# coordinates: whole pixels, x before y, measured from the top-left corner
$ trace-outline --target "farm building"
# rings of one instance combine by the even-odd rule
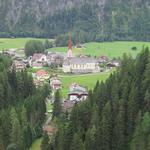
[[[65,54],[58,52],[48,52],[47,57],[47,61],[48,65],[53,65],[51,64],[62,66],[65,56]]]
[[[12,64],[12,68],[13,67],[17,70],[15,71],[20,71],[25,70],[26,66],[22,61],[14,60]]]
[[[37,80],[42,81],[48,80],[50,76],[49,75],[45,70],[38,70],[34,75],[34,76]]]
[[[70,87],[70,89],[68,95],[70,101],[77,101],[75,102],[86,100],[88,96],[88,92],[87,89],[75,83],[73,83]]]
[[[55,77],[52,77],[50,80],[50,85],[53,90],[58,90],[62,88],[62,83],[59,78]]]

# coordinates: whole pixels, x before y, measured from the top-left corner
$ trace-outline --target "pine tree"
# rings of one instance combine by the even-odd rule
[[[71,144],[70,150],[85,150],[84,145],[81,139],[78,134],[79,133],[75,133],[73,140]]]
[[[145,113],[143,117],[142,122],[140,121],[137,125],[135,132],[133,136],[133,139],[131,143],[131,149],[134,150],[149,150],[148,143],[149,145],[149,139],[148,139],[150,136],[150,115],[149,113]]]
[[[5,150],[5,144],[4,146],[3,135],[2,137],[4,130],[3,132],[2,125],[0,123],[0,150]]]
[[[41,144],[41,150],[49,150],[50,149],[50,145],[49,140],[50,142],[48,135],[46,134],[45,133]]]
[[[54,117],[58,117],[59,118],[61,114],[62,110],[62,106],[60,94],[59,90],[57,90],[55,94],[55,97],[53,111],[52,117],[54,120]]]
[[[119,111],[117,115],[115,120],[115,124],[114,131],[115,139],[113,140],[116,146],[116,150],[126,150],[126,144],[125,146],[126,142],[126,133],[125,135],[126,130],[125,115],[125,109],[124,100],[121,100],[119,106]]]
[[[135,124],[135,120],[137,116],[139,108],[138,96],[138,92],[137,87],[134,86],[134,83],[132,83],[132,87],[130,92],[128,104],[128,111],[127,109],[128,116],[127,127],[128,125],[127,129],[127,133],[128,135],[132,135],[134,128]]]
[[[26,127],[28,123],[27,116],[27,111],[25,107],[23,105],[21,115],[21,119],[22,127]]]
[[[96,133],[96,129],[94,125],[92,128],[87,131],[85,139],[85,149],[88,150],[95,150],[96,148],[96,144],[95,146],[96,142],[96,138],[95,140],[96,136],[95,137]]]
[[[112,138],[111,140],[112,130],[112,122],[111,109],[110,102],[108,102],[105,106],[102,113],[102,117],[100,123],[100,127],[99,131],[100,129],[99,135],[100,133],[100,139],[99,139],[101,144],[98,146],[101,147],[102,150],[109,150],[111,147],[111,142]]]
[[[150,94],[148,90],[147,90],[145,94],[144,101],[144,105],[145,111],[150,111]]]
[[[11,142],[16,145],[16,146],[18,149],[22,149],[22,141],[23,143],[22,139],[21,130],[21,126],[17,116],[17,114],[14,108],[12,106],[11,113],[11,126],[12,124],[11,133]]]

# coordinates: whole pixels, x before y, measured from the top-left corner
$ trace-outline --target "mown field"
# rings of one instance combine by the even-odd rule
[[[15,48],[13,49],[18,48],[24,48],[25,44],[28,40],[32,40],[37,38],[0,38],[0,50],[3,50],[13,48],[11,49]],[[37,39],[40,40],[44,41],[46,39]]]
[[[61,76],[62,86],[63,84],[62,90],[62,94],[63,98],[66,98],[67,96],[67,94],[69,90],[69,88],[72,83],[76,83],[81,85],[87,88],[88,90],[93,88],[95,85],[97,81],[104,81],[109,77],[110,73],[111,72],[107,72],[107,73],[90,74],[84,75],[74,75],[66,76],[68,75]]]
[[[109,58],[120,57],[124,54],[123,53],[131,54],[134,57],[141,51],[143,46],[147,46],[150,47],[150,42],[131,42],[125,41],[121,42],[122,41],[118,42],[105,42],[101,43],[93,42],[87,43],[85,44],[85,48],[79,49],[74,48],[73,50],[74,54],[85,54],[93,56],[97,56],[104,55],[108,56]],[[54,48],[48,49],[51,51],[56,51],[65,52],[67,51],[67,47],[56,47],[58,48]],[[133,47],[135,47],[138,49],[136,50],[132,50]]]

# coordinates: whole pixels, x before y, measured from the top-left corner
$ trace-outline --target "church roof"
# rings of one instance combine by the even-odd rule
[[[76,65],[80,64],[79,65],[81,64],[92,63],[97,63],[97,59],[90,57],[71,57],[73,58],[69,58],[65,60],[64,65],[74,64],[78,64]]]

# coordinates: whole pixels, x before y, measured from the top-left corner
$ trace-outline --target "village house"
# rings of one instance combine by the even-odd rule
[[[99,63],[105,63],[109,61],[109,58],[106,56],[103,55],[97,58],[97,59]]]
[[[43,65],[47,63],[47,56],[45,54],[39,53],[35,53],[34,55],[29,57],[29,65],[33,67],[34,68],[39,68],[43,67]]]
[[[113,59],[111,63],[115,65],[115,67],[119,67],[120,65],[120,61],[115,59],[114,60]]]
[[[12,68],[13,67],[17,70],[15,71],[20,71],[25,70],[26,66],[23,62],[23,61],[14,60],[12,64]]]
[[[50,85],[53,90],[58,90],[62,88],[62,83],[58,77],[54,77],[50,78]]]
[[[73,101],[67,100],[63,102],[62,105],[63,111],[66,112],[66,110],[69,114],[70,113],[76,102],[77,101]]]
[[[64,61],[63,66],[63,71],[66,73],[75,73],[79,74],[84,73],[95,73],[100,71],[99,63],[98,63],[97,59],[90,57],[73,57],[72,48],[72,44],[71,39],[69,39],[68,48],[67,57]]]
[[[43,67],[43,64],[38,62],[32,62],[32,65],[29,66],[33,66],[31,67],[38,69]]]
[[[34,80],[33,81],[35,86],[38,87],[43,86],[43,81],[37,80],[39,79],[34,78]]]
[[[32,57],[32,61],[35,62],[46,62],[47,60],[47,58],[45,54],[39,53],[35,53]]]
[[[16,50],[14,49],[7,49],[9,50],[5,50],[4,49],[3,54],[9,56],[10,57],[14,57],[16,54]]]
[[[86,100],[88,97],[88,93],[87,89],[75,83],[73,83],[70,87],[68,95],[68,99],[71,101],[77,101],[75,102]]]
[[[112,68],[119,67],[120,66],[120,62],[117,60],[112,60],[111,62],[107,63],[107,68],[111,69]]]
[[[47,62],[49,66],[51,65],[55,65],[62,66],[65,56],[65,54],[64,53],[56,52],[48,52],[47,57]]]
[[[80,43],[78,43],[77,45],[76,43],[76,48],[81,49],[85,47],[85,45]]]
[[[37,79],[39,81],[44,82],[44,81],[49,79],[50,76],[49,75],[45,70],[38,70],[34,75],[33,73],[33,77]]]
[[[50,136],[51,136],[57,132],[55,131],[57,131],[55,127],[51,125],[44,125],[43,127],[43,131],[49,135]]]

